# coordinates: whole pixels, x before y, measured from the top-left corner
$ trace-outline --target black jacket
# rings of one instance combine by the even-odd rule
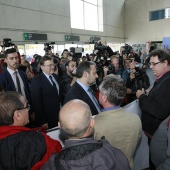
[[[60,154],[59,156],[59,160],[61,165],[61,170],[130,170],[129,164],[127,159],[123,152],[113,147],[105,140],[101,140],[97,141],[92,138],[82,138],[84,139],[70,140],[66,140],[65,142],[65,146],[63,150]]]
[[[142,111],[142,124],[143,130],[152,136],[159,126],[161,122],[167,118],[170,114],[170,103],[169,105],[170,99],[170,72],[166,72],[161,78],[157,80],[156,81],[148,96],[143,94],[139,97],[139,104]],[[165,78],[168,77],[167,79]]]
[[[94,115],[98,114],[98,111],[95,106],[92,100],[91,99],[82,87],[81,87],[76,81],[72,87],[71,87],[66,96],[64,102],[64,104],[71,100],[75,99],[79,99],[83,101],[88,104],[91,110],[93,116]]]
[[[52,86],[52,85],[45,75],[43,74],[45,73],[41,73],[33,79],[32,80],[30,90],[31,88],[31,95],[32,103],[35,114],[37,124],[40,126],[46,123],[48,123],[49,128],[54,128],[52,127],[58,126],[58,116],[60,109],[60,97],[56,92],[56,91]],[[58,83],[59,84],[58,78],[57,76],[53,74],[54,77]]]

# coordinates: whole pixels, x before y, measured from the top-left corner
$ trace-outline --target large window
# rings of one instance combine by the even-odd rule
[[[103,31],[103,0],[70,0],[71,21],[71,28],[83,29],[87,30],[98,31]]]
[[[165,8],[167,9],[164,9],[153,11],[150,12],[150,21],[158,20],[163,19],[170,18],[170,8]]]

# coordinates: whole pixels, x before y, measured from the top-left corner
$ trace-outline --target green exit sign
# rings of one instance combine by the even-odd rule
[[[65,35],[65,41],[80,41],[80,37],[79,36]]]
[[[28,37],[28,33],[24,33],[24,40],[29,40]]]

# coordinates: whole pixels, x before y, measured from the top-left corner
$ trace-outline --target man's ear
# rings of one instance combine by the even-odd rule
[[[106,95],[102,95],[101,97],[103,102],[106,102],[107,100],[107,96]]]
[[[94,128],[95,122],[96,121],[92,118],[90,122],[90,127],[93,128]]]
[[[68,70],[68,66],[66,66],[66,70]]]
[[[14,113],[14,117],[13,115],[14,121],[20,121],[21,119],[21,115],[19,111],[17,109]]]
[[[84,70],[83,77],[87,78],[89,73],[85,71]]]
[[[61,130],[61,126],[59,121],[58,124],[58,126]]]
[[[40,66],[43,71],[43,67],[45,66],[42,65]]]
[[[167,66],[168,65],[168,61],[166,59],[164,62],[164,66]]]

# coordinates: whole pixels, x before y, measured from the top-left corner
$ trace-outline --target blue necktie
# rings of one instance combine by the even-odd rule
[[[90,94],[92,100],[95,106],[99,113],[100,111],[101,113],[101,108],[97,100],[93,94],[93,92],[91,88],[89,88],[88,91]]]

